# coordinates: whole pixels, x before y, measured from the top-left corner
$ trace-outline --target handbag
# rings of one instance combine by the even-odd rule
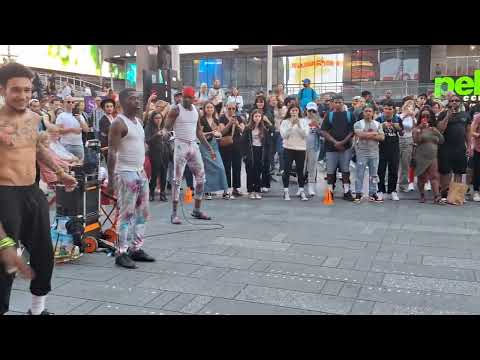
[[[229,135],[227,136],[223,136],[219,141],[219,146],[221,147],[225,147],[233,145],[233,135]],[[235,125],[233,125],[232,128],[232,134],[234,134],[235,129]]]

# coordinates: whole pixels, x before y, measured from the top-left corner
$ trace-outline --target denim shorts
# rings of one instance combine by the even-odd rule
[[[341,152],[326,152],[326,160],[327,174],[335,174],[338,167],[342,173],[348,173],[350,170],[350,163],[352,156],[352,152],[351,148]]]

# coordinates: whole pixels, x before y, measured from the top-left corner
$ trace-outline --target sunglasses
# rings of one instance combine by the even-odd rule
[[[460,100],[456,99],[452,99],[452,100],[449,101],[452,102],[458,102],[459,104]]]
[[[234,108],[229,107],[229,108],[226,109],[230,110],[236,110],[236,108]]]
[[[307,110],[307,112],[315,112],[316,114],[317,111],[313,109],[309,109],[311,110]]]
[[[75,102],[73,101],[65,101],[65,103],[69,104],[73,104]]]

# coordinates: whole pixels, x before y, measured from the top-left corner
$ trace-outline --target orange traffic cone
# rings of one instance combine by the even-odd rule
[[[192,203],[192,191],[188,186],[187,188],[184,195],[184,202],[185,204],[189,204]]]
[[[327,188],[325,191],[324,195],[323,204],[326,205],[334,205],[334,201],[333,196],[331,191]]]

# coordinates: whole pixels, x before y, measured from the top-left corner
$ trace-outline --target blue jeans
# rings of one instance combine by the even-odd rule
[[[84,157],[84,146],[82,145],[74,145],[64,144],[65,149],[71,153],[75,156],[80,160],[83,161]]]
[[[325,139],[322,137],[320,137],[320,150],[319,152],[318,161],[324,161],[326,156],[325,145]]]
[[[285,166],[285,161],[283,145],[283,139],[280,134],[280,132],[275,132],[275,152],[278,153],[279,163],[279,169],[280,171],[284,170]]]
[[[373,155],[357,154],[356,173],[355,186],[355,190],[356,194],[363,194],[363,185],[365,170],[368,165],[369,171],[369,196],[373,195],[377,193],[377,189],[378,177],[377,171],[379,162],[379,155]]]

